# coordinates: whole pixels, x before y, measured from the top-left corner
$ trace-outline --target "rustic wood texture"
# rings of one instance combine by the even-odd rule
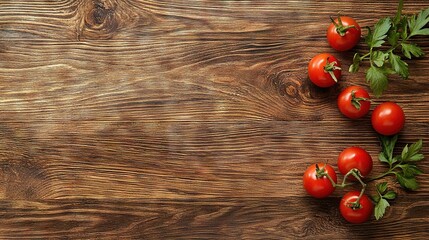
[[[401,192],[384,219],[360,225],[348,225],[339,214],[337,206],[343,190],[336,191],[329,199],[316,200],[306,195],[302,187],[302,173],[309,164],[327,160],[335,166],[337,155],[346,147],[356,145],[366,148],[376,161],[380,148],[368,116],[358,121],[347,120],[337,111],[336,98],[341,89],[354,84],[365,86],[364,73],[345,74],[339,84],[329,89],[319,89],[308,81],[306,69],[309,59],[319,52],[334,53],[347,68],[354,52],[337,53],[328,46],[325,35],[330,15],[335,15],[338,10],[357,19],[364,26],[372,25],[381,17],[394,15],[397,2],[392,0],[375,3],[369,0],[339,1],[232,1],[66,0],[62,1],[46,0],[0,0],[0,239],[211,239],[366,239],[370,238],[409,239],[429,239],[429,166],[426,159],[421,165],[424,172],[419,178],[421,190],[405,194],[392,180],[389,185]],[[404,108],[408,120],[399,140],[399,147],[422,138],[424,142],[423,153],[429,157],[429,56],[409,61],[411,77],[407,80],[393,77],[385,94],[374,105],[391,99]],[[410,14],[429,6],[428,0],[405,1],[405,12]],[[429,37],[420,37],[415,41],[429,54]],[[386,169],[375,161],[373,176]],[[356,50],[361,51],[366,46],[359,44]]]

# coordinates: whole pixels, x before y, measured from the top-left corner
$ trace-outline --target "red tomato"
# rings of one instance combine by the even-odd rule
[[[352,18],[346,16],[342,16],[334,20],[332,18],[332,23],[328,26],[327,37],[328,41],[331,47],[339,51],[346,51],[352,49],[359,42],[361,35],[361,29],[357,22]]]
[[[308,68],[308,72],[310,80],[316,85],[320,87],[329,87],[334,85],[338,80],[341,76],[341,72],[340,63],[335,57],[330,54],[323,53],[313,57],[309,63]]]
[[[369,219],[373,212],[374,207],[373,204],[367,195],[363,194],[359,201],[358,205],[354,205],[360,194],[359,190],[346,193],[341,200],[340,205],[340,210],[341,214],[348,222],[352,223],[356,223],[356,224],[365,222]]]
[[[405,115],[401,107],[395,103],[391,102],[385,102],[376,107],[373,111],[371,118],[372,125],[375,131],[383,135],[389,136],[394,135],[401,131],[405,123]]]
[[[352,169],[358,169],[363,177],[366,177],[371,171],[373,167],[373,161],[369,153],[363,149],[359,147],[350,147],[343,150],[339,155],[337,163],[338,168],[341,174],[345,175]],[[355,179],[354,177],[350,179]]]
[[[367,91],[361,87],[357,86],[351,86],[343,90],[338,97],[337,102],[338,107],[341,113],[347,117],[351,119],[356,119],[360,118],[364,116],[369,112],[371,104],[369,95]]]
[[[318,172],[324,172],[328,174],[335,183],[337,183],[337,177],[334,169],[329,165],[322,163],[317,163],[319,164],[314,164],[308,167],[304,174],[303,179],[303,184],[306,191],[312,196],[316,198],[324,198],[328,196],[333,192],[334,192],[335,188],[327,176],[319,176]]]

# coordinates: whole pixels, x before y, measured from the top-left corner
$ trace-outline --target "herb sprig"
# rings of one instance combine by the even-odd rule
[[[419,186],[415,176],[424,173],[417,167],[416,163],[424,159],[424,155],[421,152],[423,142],[420,140],[410,145],[407,144],[402,150],[401,154],[395,156],[394,153],[395,146],[399,135],[396,135],[391,137],[383,136],[379,137],[382,149],[378,157],[381,162],[389,165],[389,169],[384,173],[376,177],[369,179],[368,182],[383,178],[388,175],[394,175],[397,181],[403,189],[414,191],[420,187]],[[387,183],[385,182],[377,184],[377,195],[372,197],[376,205],[374,211],[374,215],[377,220],[383,217],[386,208],[390,206],[389,202],[386,200],[392,200],[396,198],[396,193],[392,191],[387,191]]]
[[[374,210],[374,215],[376,219],[377,220],[378,220],[384,216],[386,210],[390,205],[391,204],[387,201],[389,200],[393,200],[396,198],[397,194],[392,190],[388,190],[387,187],[387,182],[383,182],[376,185],[377,193],[377,195],[372,197],[373,200],[376,204]]]
[[[417,166],[416,163],[424,159],[424,155],[420,153],[422,146],[422,140],[417,141],[409,146],[408,144],[404,147],[401,154],[395,156],[393,155],[398,135],[392,137],[380,136],[380,140],[382,147],[382,151],[379,155],[380,162],[385,163],[389,165],[389,170],[383,174],[371,180],[379,179],[387,175],[394,175],[398,183],[404,188],[411,191],[417,190],[419,186],[416,180],[416,176],[423,173]]]
[[[361,55],[358,53],[354,54],[353,63],[348,70],[351,72],[357,72],[364,61],[369,61],[370,66],[366,71],[366,79],[376,97],[380,97],[388,85],[388,75],[396,74],[407,80],[409,76],[409,71],[408,64],[402,60],[401,52],[404,57],[411,59],[414,57],[420,57],[424,55],[423,50],[414,43],[410,42],[412,37],[424,35],[429,35],[429,27],[425,27],[429,22],[429,8],[423,10],[416,14],[409,16],[402,14],[403,0],[400,0],[396,16],[392,18],[388,17],[380,19],[373,28],[367,27],[368,32],[365,37],[365,41],[370,50],[365,54]]]

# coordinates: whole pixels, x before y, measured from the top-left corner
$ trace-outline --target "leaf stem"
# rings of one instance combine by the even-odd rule
[[[364,55],[360,57],[360,59],[361,61],[365,59],[369,59],[367,60],[371,59],[367,57],[370,55],[370,52],[369,52]]]
[[[368,183],[382,178],[386,176],[391,174],[395,174],[395,171],[390,170],[382,174],[372,178],[369,178],[366,182]]]

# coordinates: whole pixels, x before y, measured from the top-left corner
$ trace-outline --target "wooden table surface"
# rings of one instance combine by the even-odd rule
[[[409,193],[402,192],[392,180],[389,185],[401,191],[383,220],[357,225],[346,224],[338,212],[339,200],[345,191],[339,189],[328,199],[316,200],[308,196],[302,188],[302,174],[308,165],[320,161],[332,163],[336,170],[336,158],[343,148],[354,145],[366,148],[375,160],[373,176],[386,170],[377,160],[380,147],[368,116],[361,120],[351,121],[341,116],[336,105],[336,96],[348,85],[366,85],[363,70],[356,74],[345,73],[339,84],[329,89],[320,89],[310,83],[307,76],[307,63],[315,55],[322,52],[333,53],[348,68],[354,52],[337,53],[327,45],[325,33],[330,17],[339,11],[357,19],[362,26],[372,26],[380,17],[395,15],[397,0],[375,3],[371,0],[335,1],[235,1],[177,0],[173,1],[125,0],[0,0],[0,239],[213,239],[383,239],[429,239],[429,158],[420,164],[426,174],[419,176],[420,191]],[[399,138],[400,147],[423,138],[423,153],[429,156],[429,37],[416,39],[428,56],[409,62],[411,76],[407,81],[393,76],[385,94],[374,102],[395,101],[403,107],[408,121]],[[429,6],[428,0],[405,1],[405,13],[413,13]],[[363,42],[355,50],[365,51]]]

